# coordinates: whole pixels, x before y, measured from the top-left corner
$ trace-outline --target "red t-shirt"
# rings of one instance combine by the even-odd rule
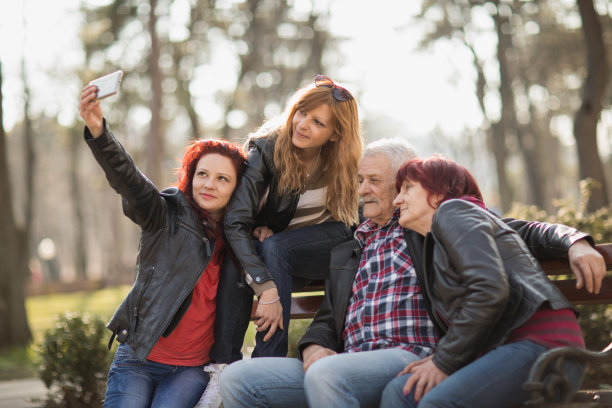
[[[161,337],[152,350],[148,357],[149,360],[169,365],[186,366],[200,366],[209,361],[209,353],[214,341],[214,324],[216,308],[216,297],[221,265],[223,259],[222,255],[224,244],[221,237],[217,237],[215,249],[207,267],[194,287],[191,304],[177,326],[168,337]]]

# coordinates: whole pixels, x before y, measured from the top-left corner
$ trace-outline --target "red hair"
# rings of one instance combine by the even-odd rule
[[[406,181],[418,182],[428,193],[428,202],[434,209],[443,202],[455,198],[465,198],[466,196],[474,198],[479,202],[483,201],[482,195],[476,181],[469,171],[463,166],[441,155],[435,154],[429,158],[417,158],[410,160],[402,165],[396,176],[396,185],[398,192],[401,188],[402,184]],[[444,197],[434,205],[429,201],[431,196],[435,194]]]
[[[241,148],[237,145],[231,142],[223,140],[203,139],[198,139],[188,144],[181,163],[181,167],[177,170],[178,180],[174,185],[181,191],[193,208],[199,212],[202,219],[213,225],[213,230],[217,230],[214,222],[207,211],[201,209],[196,203],[193,197],[192,188],[193,179],[198,162],[204,156],[210,154],[218,154],[230,159],[239,180],[244,168],[246,156]]]

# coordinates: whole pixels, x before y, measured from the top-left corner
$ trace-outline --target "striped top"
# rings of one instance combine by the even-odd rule
[[[529,340],[549,348],[571,346],[585,348],[585,344],[579,324],[575,314],[571,309],[567,309],[553,310],[545,306],[536,311],[529,320],[509,334],[506,344],[523,340]]]
[[[286,230],[293,230],[307,226],[320,224],[326,222],[334,221],[331,212],[325,206],[325,200],[327,187],[325,184],[325,168],[317,167],[308,179],[301,193],[297,206],[296,211]]]

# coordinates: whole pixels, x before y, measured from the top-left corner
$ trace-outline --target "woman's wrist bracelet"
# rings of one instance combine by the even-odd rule
[[[272,304],[280,300],[280,296],[277,297],[277,298],[271,301],[267,302],[263,302],[259,301],[258,304],[261,305],[267,305]]]

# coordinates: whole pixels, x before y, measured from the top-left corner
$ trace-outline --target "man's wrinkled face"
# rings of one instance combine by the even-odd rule
[[[366,156],[361,160],[358,171],[358,175],[359,187],[358,191],[363,205],[363,213],[364,217],[368,218],[380,226],[386,224],[392,216],[395,209],[393,201],[397,194],[395,183],[395,174],[392,170],[387,157],[381,154]]]

